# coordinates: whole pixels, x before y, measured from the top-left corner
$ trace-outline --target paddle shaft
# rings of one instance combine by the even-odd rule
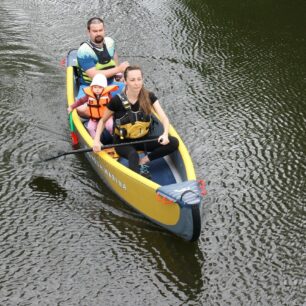
[[[154,138],[152,139],[148,139],[137,141],[136,141],[125,143],[112,144],[104,145],[101,147],[101,151],[102,150],[109,148],[112,148],[125,146],[139,144],[153,142],[158,141],[158,138]],[[76,154],[83,153],[92,152],[93,150],[93,148],[81,148],[83,149],[79,149],[65,152],[61,153],[56,156],[48,158],[42,161],[48,161],[59,158],[59,157],[72,154]]]

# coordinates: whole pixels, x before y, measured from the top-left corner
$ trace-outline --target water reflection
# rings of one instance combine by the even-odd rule
[[[116,246],[114,246],[113,252],[118,253],[116,256],[120,257],[122,251],[121,246],[129,252],[125,252],[125,256],[129,258],[130,270],[129,277],[135,281],[139,277],[144,278],[138,274],[140,272],[145,275],[149,272],[155,274],[152,278],[152,283],[148,285],[158,289],[161,293],[165,290],[162,288],[166,285],[168,293],[171,294],[183,302],[199,300],[203,285],[203,281],[202,268],[204,260],[203,255],[198,242],[193,243],[187,242],[165,231],[132,211],[129,213],[126,209],[126,215],[120,217],[107,215],[108,221],[105,223],[106,217],[105,212],[100,213],[99,218],[105,227],[102,233],[106,233],[105,228],[107,229],[107,235],[115,236],[121,242]],[[142,258],[143,266],[139,267],[138,263],[135,260],[134,256]]]
[[[43,194],[56,198],[61,198],[63,201],[67,196],[67,191],[59,185],[55,179],[52,179],[41,176],[37,176],[39,177],[33,177],[29,185],[32,190],[41,194]]]

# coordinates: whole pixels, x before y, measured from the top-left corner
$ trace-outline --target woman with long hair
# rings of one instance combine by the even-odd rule
[[[154,110],[163,126],[163,133],[158,137],[158,141],[144,144],[133,144],[121,147],[115,147],[117,154],[127,159],[129,163],[129,168],[136,172],[147,176],[148,172],[147,166],[150,161],[168,155],[177,149],[179,144],[178,140],[174,137],[168,135],[169,127],[169,121],[158,100],[154,93],[147,90],[144,86],[142,69],[138,66],[128,66],[124,73],[124,78],[125,88],[123,93],[115,96],[111,100],[108,104],[103,116],[98,123],[96,134],[94,140],[93,151],[97,152],[101,150],[100,136],[104,128],[105,123],[110,116],[114,116],[114,143],[127,142],[134,142],[139,140],[150,139],[149,133],[152,122],[152,113]],[[140,159],[137,150],[143,150],[148,153]]]

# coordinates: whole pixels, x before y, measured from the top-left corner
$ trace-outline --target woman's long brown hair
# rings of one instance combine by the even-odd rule
[[[152,107],[151,102],[149,96],[149,92],[143,85],[140,91],[138,98],[139,103],[140,107],[145,113],[146,114],[151,114],[152,112]],[[138,70],[142,73],[141,74],[143,78],[143,73],[140,67],[141,66],[134,65],[132,66],[128,66],[124,72],[124,78],[126,82],[128,75],[129,71]]]

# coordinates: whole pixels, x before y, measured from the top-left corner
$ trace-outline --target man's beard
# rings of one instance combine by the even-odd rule
[[[102,43],[104,38],[102,37],[104,36],[97,36],[96,38],[95,36],[94,43],[98,44]]]

